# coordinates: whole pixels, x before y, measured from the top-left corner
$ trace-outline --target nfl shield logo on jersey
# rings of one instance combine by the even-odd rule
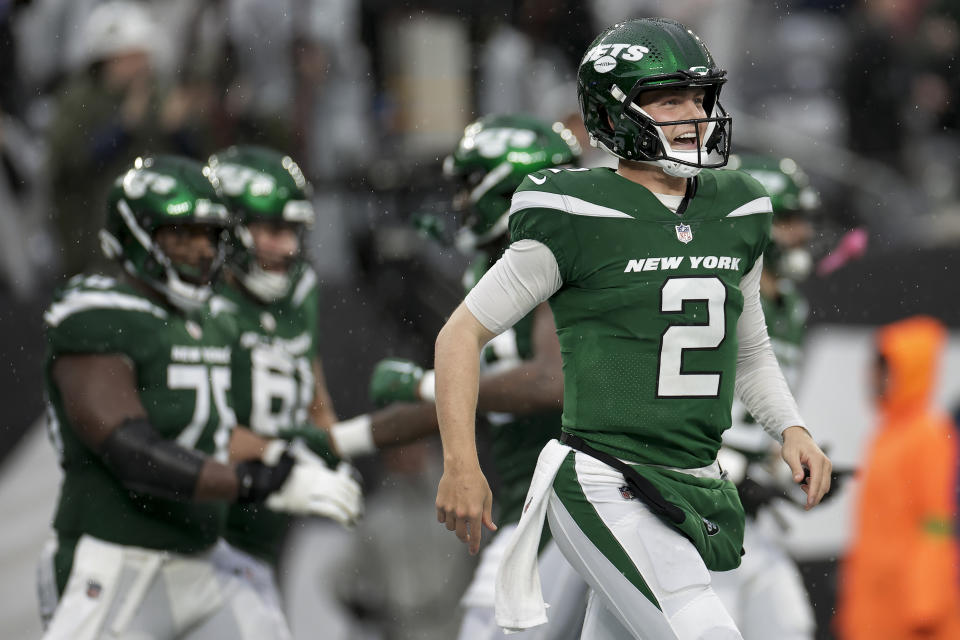
[[[197,323],[192,320],[187,320],[185,323],[185,328],[190,336],[195,340],[201,340],[203,332],[201,328]]]
[[[685,244],[690,242],[693,238],[692,230],[690,225],[679,224],[675,226],[677,237],[681,242]]]
[[[100,583],[94,580],[88,580],[87,585],[86,594],[88,598],[93,599],[98,599],[102,591],[102,587]]]

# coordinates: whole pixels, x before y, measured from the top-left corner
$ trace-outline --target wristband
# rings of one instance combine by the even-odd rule
[[[435,388],[435,370],[427,370],[424,373],[418,386],[418,393],[421,400],[429,402],[435,403],[436,399]]]
[[[260,459],[268,466],[275,466],[286,451],[289,443],[281,439],[272,439],[267,442]]]
[[[363,414],[354,418],[336,423],[330,427],[330,432],[339,455],[344,458],[351,458],[356,456],[375,453],[377,449],[374,440],[372,430],[372,420],[369,414]]]

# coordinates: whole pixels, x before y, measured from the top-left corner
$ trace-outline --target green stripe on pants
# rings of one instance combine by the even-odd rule
[[[601,553],[652,603],[660,610],[660,604],[624,549],[600,517],[592,503],[586,497],[579,483],[575,467],[575,452],[572,450],[561,465],[553,484],[553,489],[563,505],[579,527]]]

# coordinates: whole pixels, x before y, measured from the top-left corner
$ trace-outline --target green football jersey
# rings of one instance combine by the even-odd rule
[[[503,413],[488,413],[487,418],[491,428],[491,444],[494,468],[501,482],[497,496],[498,524],[510,524],[519,521],[526,496],[540,452],[549,440],[560,436],[561,414],[559,410],[519,416]],[[513,328],[496,337],[485,347],[482,357],[485,368],[495,368],[516,360],[526,360],[533,357],[533,325],[534,313],[530,313],[515,324]],[[471,289],[496,260],[481,252],[468,269],[463,280],[466,290]]]
[[[190,554],[210,547],[222,532],[226,514],[226,504],[181,502],[149,496],[126,489],[79,437],[71,426],[58,389],[52,379],[52,367],[57,357],[73,354],[118,354],[127,358],[134,370],[139,396],[152,427],[163,437],[226,462],[229,439],[235,419],[230,403],[230,366],[233,332],[201,315],[188,318],[141,292],[130,284],[101,276],[76,276],[58,291],[44,316],[48,346],[45,370],[48,428],[64,473],[54,524],[62,543],[86,534],[114,543]]]
[[[802,362],[802,344],[805,336],[806,324],[809,313],[809,305],[804,297],[797,289],[793,282],[783,279],[778,282],[779,299],[770,299],[761,295],[761,300],[768,331],[773,349],[784,375],[791,389],[795,389],[799,376],[799,372]]]
[[[276,437],[281,430],[304,426],[309,420],[309,411],[314,399],[315,382],[312,366],[317,349],[318,299],[317,278],[313,269],[307,268],[285,297],[273,303],[257,302],[234,286],[220,283],[210,305],[213,315],[231,319],[238,329],[232,364],[232,380],[235,409],[238,423],[265,437]],[[236,547],[272,562],[276,562],[291,517],[256,505],[233,505],[230,510],[225,538]]]
[[[511,240],[533,239],[549,247],[556,259],[563,285],[550,299],[563,355],[564,385],[563,427],[599,449],[633,462],[688,468],[706,466],[715,460],[723,431],[730,426],[738,345],[736,327],[744,303],[739,281],[753,268],[770,238],[771,203],[760,183],[742,172],[704,170],[696,177],[697,189],[681,217],[664,206],[651,192],[608,169],[551,169],[528,175],[513,198],[510,223]]]

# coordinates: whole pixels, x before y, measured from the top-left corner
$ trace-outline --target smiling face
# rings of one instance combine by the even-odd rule
[[[638,96],[636,103],[655,123],[663,123],[706,118],[707,114],[704,107],[705,89],[695,87],[683,87],[685,88],[662,89],[643,92]],[[698,137],[702,147],[705,141],[708,123],[704,122],[660,126],[664,136],[672,151],[696,151],[698,147]],[[699,136],[696,134],[699,127]]]

